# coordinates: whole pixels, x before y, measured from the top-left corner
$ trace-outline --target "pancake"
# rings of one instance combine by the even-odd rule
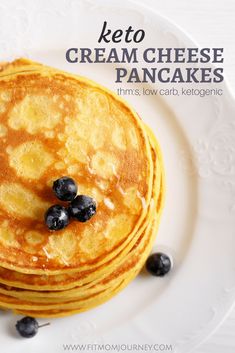
[[[33,287],[33,291],[20,290],[15,287],[15,292],[11,286],[9,289],[2,289],[5,287],[3,286],[0,287],[0,293],[6,293],[17,297],[26,298],[32,298],[39,297],[44,299],[51,298],[55,299],[56,297],[69,299],[75,295],[80,296],[83,294],[82,289],[86,289],[85,290],[86,295],[89,292],[94,290],[95,288],[99,290],[101,281],[103,285],[106,281],[110,286],[110,281],[106,279],[109,278],[111,280],[116,277],[113,272],[120,273],[122,268],[127,268],[127,263],[130,262],[133,257],[136,258],[137,256],[137,252],[143,251],[144,247],[146,247],[146,244],[149,244],[149,239],[148,239],[150,231],[149,227],[152,225],[152,220],[144,234],[144,236],[136,242],[135,246],[131,249],[130,253],[126,256],[125,260],[111,272],[111,276],[107,271],[104,278],[99,275],[99,281],[95,286],[95,282],[93,281],[87,285],[80,286],[71,290],[63,291],[47,291],[39,292],[35,291],[36,287],[37,286]],[[162,198],[161,200],[162,195],[159,195],[159,199],[158,206],[162,205]],[[152,219],[156,213],[152,212]],[[50,275],[49,279],[52,277]],[[160,216],[160,209],[159,214]],[[129,267],[132,268],[132,266]]]
[[[146,257],[141,255],[141,260],[140,262],[135,251],[135,255],[131,258],[127,259],[126,263],[115,271],[110,277],[102,281],[102,284],[113,282],[111,287],[106,288],[105,291],[98,291],[98,293],[85,293],[88,295],[84,298],[80,298],[75,300],[70,298],[65,303],[61,300],[57,301],[57,298],[50,302],[46,301],[45,305],[42,301],[35,302],[35,298],[26,299],[25,297],[18,300],[14,298],[10,298],[0,294],[0,305],[5,305],[5,307],[20,309],[26,309],[36,311],[44,309],[50,310],[59,309],[70,309],[77,310],[78,307],[84,310],[89,309],[93,302],[98,302],[103,300],[113,293],[117,287],[125,280],[125,283],[129,282],[137,273],[141,268]],[[143,248],[146,253],[147,250],[147,256],[152,245],[153,235],[151,231],[152,237],[151,241],[146,241]],[[155,223],[151,223],[149,226],[149,233],[155,225],[156,228],[157,219],[155,218]],[[124,275],[129,271],[128,276]]]
[[[94,276],[100,278],[107,275],[110,271],[112,272],[116,263],[118,263],[117,259],[111,261],[112,267],[107,266],[111,263],[106,264],[102,268],[96,269],[95,273],[89,271],[74,273],[66,275],[44,276],[27,275],[12,271],[6,270],[0,267],[0,282],[12,286],[23,288],[42,290],[65,289],[72,287],[84,285],[84,283],[87,284],[85,288],[89,288],[90,285],[94,283]],[[159,189],[160,193],[162,190],[158,187],[161,180],[162,164],[157,158],[156,153],[154,156],[154,150],[152,150],[152,158],[154,159],[155,169],[155,174],[153,188],[154,190]],[[158,192],[155,192],[153,196],[153,200],[157,203]],[[136,244],[137,238],[136,238],[134,243],[133,241],[129,244],[128,249],[130,249],[133,244]],[[160,156],[160,150],[158,154]],[[93,280],[92,282],[89,281]]]
[[[50,317],[64,316],[87,310],[106,301],[121,290],[138,274],[148,255],[155,237],[163,206],[165,187],[163,163],[160,148],[152,132],[141,120],[128,104],[109,90],[90,80],[35,63],[25,59],[21,59],[9,64],[2,65],[0,75],[0,136],[2,168],[0,172],[0,306],[28,315]],[[87,223],[71,222],[67,228],[57,232],[49,232],[44,223],[44,214],[49,206],[58,202],[51,190],[53,181],[64,175],[69,175],[78,183],[78,193],[92,196],[97,201],[97,214]]]
[[[120,248],[136,230],[147,212],[144,204],[149,204],[151,192],[152,167],[149,158],[150,151],[145,131],[140,129],[139,119],[120,101],[115,100],[111,94],[80,78],[76,78],[39,66],[27,71],[27,65],[22,67],[20,63],[6,73],[2,72],[0,76],[1,84],[0,96],[11,96],[14,89],[14,101],[2,102],[0,106],[2,125],[9,130],[2,142],[1,150],[5,150],[0,177],[0,206],[4,213],[0,218],[1,241],[0,246],[0,266],[27,273],[44,273],[45,268],[49,273],[59,273],[72,271],[77,268],[81,270],[88,269],[111,258],[115,252],[115,248]],[[48,206],[56,201],[49,189],[50,182],[63,174],[75,176],[81,193],[89,190],[91,196],[95,197],[99,203],[97,215],[85,226],[79,223],[73,223],[61,234],[52,234],[42,224],[43,215]],[[112,243],[108,236],[104,237],[103,230],[109,227],[113,230]],[[116,126],[117,130],[110,131],[110,125]],[[31,261],[36,248],[36,257]],[[118,225],[123,232],[116,231]],[[96,140],[99,146],[97,151]],[[92,236],[95,230],[96,237]],[[59,98],[60,104],[56,103]]]

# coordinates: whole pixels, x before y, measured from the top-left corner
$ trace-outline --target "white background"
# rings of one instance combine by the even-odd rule
[[[195,40],[200,47],[223,47],[225,60],[224,64],[225,76],[235,96],[235,6],[235,0],[146,0],[139,0],[138,2],[148,5],[164,16],[173,21],[185,31]],[[235,308],[233,311],[213,336],[196,351],[198,353],[235,353]]]

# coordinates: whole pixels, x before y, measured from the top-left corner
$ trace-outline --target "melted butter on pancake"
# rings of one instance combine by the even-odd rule
[[[32,134],[43,131],[43,129],[52,129],[59,123],[61,116],[60,112],[57,110],[56,106],[49,97],[44,96],[32,95],[26,95],[24,99],[15,105],[9,115],[8,123],[11,128],[17,130],[21,129],[21,128],[25,129],[28,133]]]
[[[46,151],[45,147],[43,145],[40,141],[28,141],[18,146],[12,150],[9,154],[9,163],[11,167],[15,169],[17,175],[27,179],[27,178],[32,179],[39,179],[50,165],[52,164],[53,158],[50,153]]]
[[[126,237],[126,236],[130,231],[133,225],[134,221],[134,216],[123,213],[121,213],[116,215],[109,219],[103,233],[106,239],[108,239],[108,242],[106,242],[106,250],[110,249],[114,244],[116,244]]]
[[[90,165],[92,172],[104,178],[109,178],[113,176],[113,175],[117,175],[117,170],[119,166],[119,162],[115,155],[104,151],[98,151],[98,152],[94,154],[91,160],[91,164]]]
[[[24,242],[24,247],[27,252],[27,253],[39,255],[42,255],[43,253],[41,249],[41,248],[44,243],[47,243],[47,235],[46,235],[41,232],[34,230],[32,230],[27,232],[24,234],[24,238],[25,244]]]
[[[14,217],[18,218],[22,218],[26,217],[32,219],[42,221],[45,210],[49,207],[48,203],[43,201],[36,195],[26,188],[19,184],[15,183],[4,183],[0,185],[0,207],[4,210],[9,213]]]
[[[65,230],[62,234],[54,234],[50,235],[48,243],[42,250],[46,253],[49,258],[53,258],[57,260],[58,262],[66,265],[69,260],[76,254],[77,246],[77,236],[74,232],[69,230]]]
[[[94,259],[102,254],[105,244],[107,240],[105,239],[103,231],[104,225],[104,223],[97,217],[95,218],[94,218],[92,222],[88,223],[87,224],[82,233],[80,236],[79,243],[79,249],[81,253],[81,257],[85,258]],[[95,238],[95,243],[94,240],[94,236]]]
[[[107,207],[112,210],[114,210],[115,206],[111,199],[106,197],[105,199],[104,197],[104,203],[106,206]]]
[[[104,237],[102,233],[103,232],[97,232],[94,234],[94,230],[90,229],[87,228],[84,233],[84,235],[79,243],[80,250],[81,250],[83,254],[84,254],[90,259],[94,259],[98,256],[101,255],[103,249]],[[96,244],[94,244],[94,236],[96,237]]]
[[[33,245],[38,245],[44,242],[45,240],[45,236],[41,233],[37,231],[33,230],[30,231],[25,233],[24,237],[26,242],[29,244],[27,245],[35,246]]]
[[[92,187],[88,185],[80,183],[79,182],[78,189],[78,194],[88,195],[94,198],[97,202],[101,202],[103,199],[103,195],[101,191],[97,188],[96,187]]]
[[[123,201],[124,205],[128,208],[130,213],[134,214],[138,214],[140,211],[142,207],[142,205],[141,196],[140,196],[137,188],[135,187],[130,187],[124,191],[123,196]]]

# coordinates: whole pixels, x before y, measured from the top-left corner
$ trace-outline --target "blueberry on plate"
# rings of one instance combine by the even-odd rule
[[[47,226],[50,230],[60,230],[66,227],[69,223],[69,215],[68,210],[64,207],[60,205],[54,205],[50,207],[45,214],[44,219],[45,217],[45,222]]]
[[[22,337],[30,338],[36,335],[38,331],[38,327],[39,327],[38,323],[36,319],[28,316],[27,316],[16,322],[16,328],[19,333]]]
[[[24,317],[18,321],[17,322],[15,326],[18,332],[22,337],[29,338],[34,337],[37,333],[39,328],[50,325],[50,322],[40,325],[40,327],[36,319],[28,316],[25,317]]]
[[[165,254],[160,252],[158,253],[154,253],[149,256],[146,262],[146,270],[151,274],[154,276],[158,276],[162,277],[163,276],[169,272],[172,266],[172,264],[170,258]]]
[[[78,195],[70,204],[68,209],[69,213],[70,216],[81,222],[85,222],[89,220],[96,212],[96,203],[94,199],[88,196],[84,195]]]
[[[77,191],[77,187],[76,183],[72,178],[65,176],[62,177],[54,181],[53,186],[53,190],[57,198],[63,201],[71,201],[76,197]]]

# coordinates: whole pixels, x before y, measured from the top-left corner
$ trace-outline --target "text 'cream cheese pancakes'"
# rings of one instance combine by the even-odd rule
[[[140,271],[150,251],[155,238],[164,199],[164,172],[160,148],[152,132],[125,101],[102,86],[85,78],[69,74],[22,58],[10,64],[2,64],[0,74],[0,156],[1,160],[0,179],[0,307],[12,309],[16,312],[37,317],[58,317],[84,311],[103,303],[124,288]],[[51,191],[53,182],[62,176],[69,176],[77,181],[78,193],[88,195],[96,200],[97,206],[96,214],[87,222],[71,222],[66,228],[59,231],[49,231],[44,222],[44,215],[48,208],[57,202],[55,195]]]

